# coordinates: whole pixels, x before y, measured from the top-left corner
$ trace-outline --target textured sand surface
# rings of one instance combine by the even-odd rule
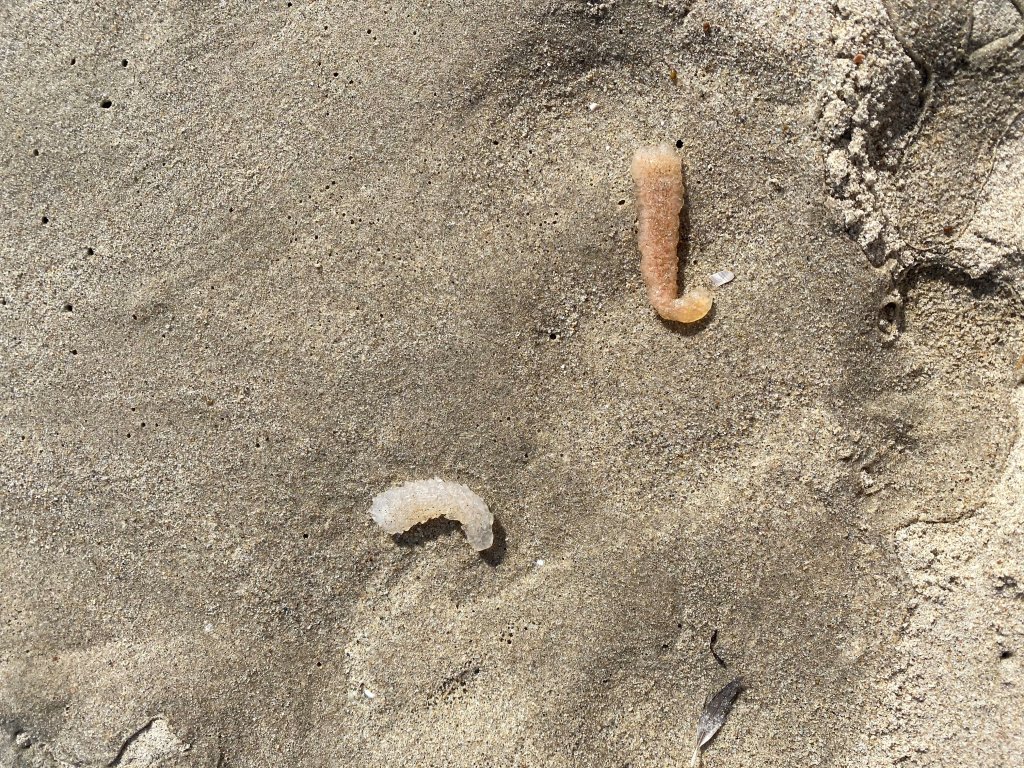
[[[673,766],[687,763],[703,697],[737,675],[748,685],[705,757],[705,766],[1017,766],[1024,749],[1024,449],[1020,358],[1024,351],[1024,9],[1019,0],[822,0],[366,2],[91,2],[8,0],[0,5],[0,707],[0,766]],[[687,173],[683,282],[726,268],[736,273],[706,320],[683,329],[655,317],[640,279],[629,158],[639,144],[678,145]],[[370,499],[392,483],[437,475],[467,484],[486,499],[501,528],[489,553],[472,553],[456,523],[435,521],[393,540],[368,518]]]

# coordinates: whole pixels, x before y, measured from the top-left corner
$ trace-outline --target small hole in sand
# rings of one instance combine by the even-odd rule
[[[677,149],[681,149],[683,145],[683,141],[680,139],[678,139],[675,144],[675,145]]]
[[[105,99],[100,102],[101,109],[102,108],[106,109],[111,107],[112,105],[112,101],[108,99]]]

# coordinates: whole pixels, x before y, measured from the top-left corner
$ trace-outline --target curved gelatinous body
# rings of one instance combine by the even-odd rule
[[[493,516],[484,500],[466,486],[461,484],[435,478],[430,480],[411,481],[390,488],[374,497],[369,513],[374,521],[390,534],[402,533],[420,523],[439,516],[444,516],[462,523],[469,543],[478,551],[483,551],[491,547],[493,540]]]
[[[713,301],[710,290],[697,286],[678,298],[678,264],[679,218],[684,202],[684,190],[681,161],[669,145],[655,147],[642,147],[634,154],[631,171],[636,187],[639,224],[639,246],[641,253],[641,271],[652,307],[664,318],[685,323],[698,321],[710,311]]]

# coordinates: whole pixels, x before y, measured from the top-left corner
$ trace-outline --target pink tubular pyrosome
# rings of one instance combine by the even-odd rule
[[[679,239],[679,218],[684,202],[684,189],[681,161],[669,145],[637,149],[632,161],[631,172],[636,186],[639,226],[640,269],[646,285],[650,303],[660,316],[666,319],[689,324],[699,320],[710,311],[713,301],[711,291],[703,287],[692,288],[681,297],[678,296],[678,278],[679,264],[677,250]]]

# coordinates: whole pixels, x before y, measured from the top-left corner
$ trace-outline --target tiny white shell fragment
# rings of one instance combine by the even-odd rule
[[[713,288],[717,288],[730,282],[735,278],[734,273],[728,270],[721,270],[709,276],[709,281]]]

